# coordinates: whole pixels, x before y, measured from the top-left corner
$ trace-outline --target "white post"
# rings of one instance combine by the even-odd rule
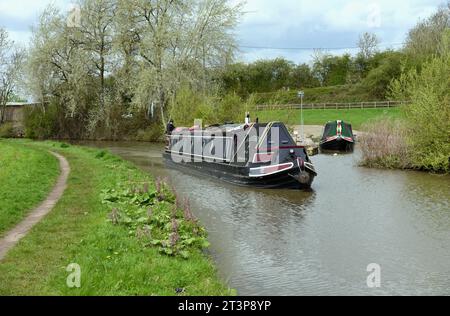
[[[303,99],[304,95],[302,92],[301,99],[301,132],[302,142],[303,144],[305,140],[304,129],[304,125],[303,108]]]
[[[298,93],[298,97],[300,97],[301,101],[300,107],[301,113],[301,132],[300,130],[301,140],[303,144],[305,140],[304,129],[304,124],[303,109],[303,105],[304,91],[299,91]]]

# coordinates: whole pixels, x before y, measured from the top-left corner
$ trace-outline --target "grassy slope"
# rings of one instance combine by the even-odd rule
[[[305,103],[316,103],[339,102],[352,102],[371,101],[374,99],[370,95],[367,90],[359,85],[344,85],[342,86],[335,86],[321,87],[305,89]],[[293,102],[298,103],[298,99]]]
[[[371,97],[369,91],[360,85],[344,85],[340,86],[332,86],[303,89],[305,93],[305,96],[304,100],[305,104],[316,103],[354,102],[373,101],[373,97]],[[258,104],[297,104],[299,101],[296,90],[292,90],[290,91],[280,91],[272,93],[261,93],[256,95]]]
[[[306,125],[324,125],[326,122],[334,120],[343,120],[351,123],[355,129],[359,129],[365,123],[369,121],[383,116],[396,117],[401,117],[401,108],[392,108],[390,109],[362,109],[340,110],[304,110],[304,120]],[[300,110],[274,110],[272,111],[259,111],[257,114],[261,122],[276,121],[280,121],[290,125],[300,125]]]
[[[175,288],[186,288],[186,295],[226,295],[231,293],[217,277],[215,269],[211,261],[198,251],[187,260],[169,257],[160,254],[156,249],[143,248],[134,236],[129,236],[128,230],[122,226],[115,226],[107,221],[108,210],[101,204],[100,191],[106,188],[115,187],[117,183],[125,181],[147,181],[150,177],[130,164],[110,155],[97,159],[98,150],[75,147],[63,148],[51,143],[39,143],[34,145],[43,148],[56,150],[66,156],[72,168],[68,187],[62,199],[51,213],[40,223],[8,255],[4,262],[0,263],[0,295],[175,295]],[[70,289],[65,285],[69,273],[64,270],[71,263],[80,264],[82,273],[80,289]]]
[[[57,159],[47,152],[37,150],[21,145],[0,140],[0,236],[24,218],[27,212],[44,200],[54,185],[59,173],[59,165]]]

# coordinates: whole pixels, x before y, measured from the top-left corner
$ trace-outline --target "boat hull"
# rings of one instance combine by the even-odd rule
[[[333,140],[327,141],[321,141],[320,146],[321,150],[328,151],[337,151],[352,152],[354,149],[354,142],[351,142],[346,140],[342,138],[338,138]]]
[[[316,174],[309,170],[302,171],[297,167],[270,175],[258,177],[249,177],[249,167],[231,165],[226,163],[208,162],[197,162],[179,163],[172,160],[170,153],[165,152],[164,155],[165,160],[167,164],[182,171],[198,175],[208,175],[226,182],[241,186],[247,186],[259,188],[274,189],[280,188],[299,189],[310,189]]]

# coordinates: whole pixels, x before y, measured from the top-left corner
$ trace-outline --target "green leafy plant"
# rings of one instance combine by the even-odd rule
[[[435,172],[441,172],[448,173],[450,169],[449,161],[450,153],[450,80],[448,75],[450,71],[450,33],[448,33],[443,40],[447,45],[441,56],[436,57],[422,64],[422,68],[420,72],[414,69],[402,75],[398,80],[393,82],[391,86],[391,93],[394,98],[410,98],[411,104],[405,108],[406,120],[408,128],[408,140],[412,147],[410,154],[413,168]]]
[[[13,124],[8,122],[9,123],[4,123],[0,124],[0,138],[11,138],[15,136],[14,133],[14,129]]]
[[[109,221],[113,224],[127,227],[129,235],[141,239],[143,247],[157,247],[160,252],[169,256],[175,256],[187,259],[193,251],[201,250],[209,246],[206,231],[198,223],[190,209],[190,205],[187,199],[181,202],[174,191],[161,179],[157,179],[153,189],[149,183],[121,185],[117,188],[102,190],[102,202],[110,208]]]

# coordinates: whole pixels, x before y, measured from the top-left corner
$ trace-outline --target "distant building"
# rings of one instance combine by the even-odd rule
[[[8,102],[6,105],[4,116],[4,122],[9,122],[13,123],[15,127],[22,127],[23,125],[24,115],[24,111],[27,107],[31,107],[40,105],[40,103],[30,103],[12,102]]]

